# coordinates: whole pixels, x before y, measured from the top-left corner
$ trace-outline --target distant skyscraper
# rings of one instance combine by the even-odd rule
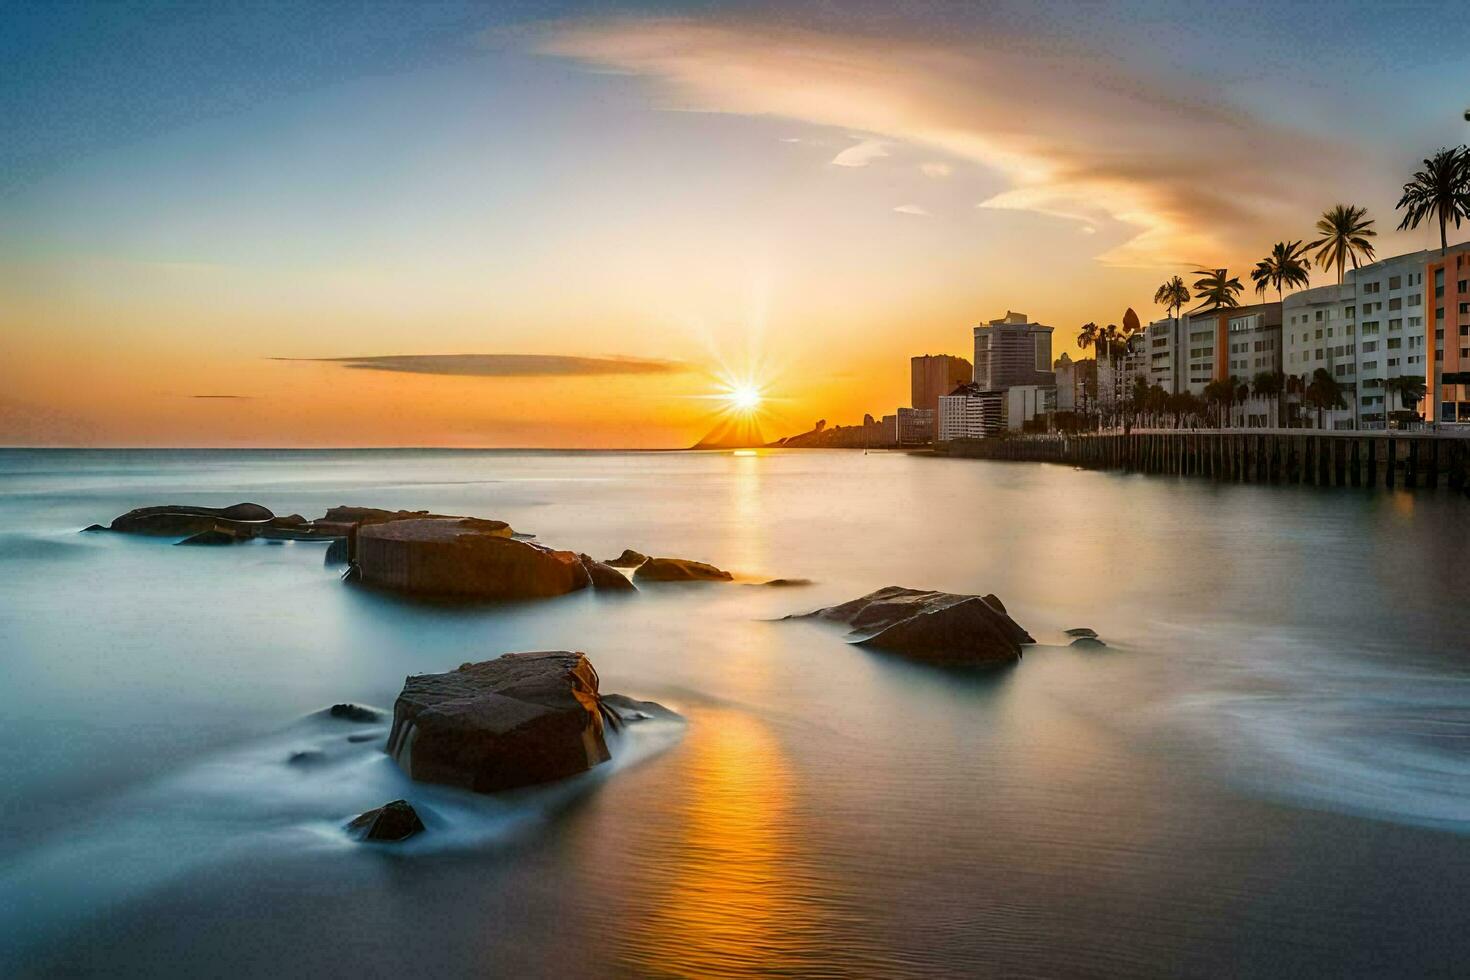
[[[973,371],[970,363],[963,358],[949,355],[923,355],[911,357],[911,407],[937,411],[940,397],[946,395],[958,385],[972,381]]]
[[[1051,386],[1056,382],[1052,370],[1051,345],[1053,327],[1031,322],[1025,314],[1008,311],[1006,316],[974,327],[974,381],[984,390],[1002,390],[1019,385]]]

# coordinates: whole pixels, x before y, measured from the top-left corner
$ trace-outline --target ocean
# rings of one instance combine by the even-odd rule
[[[957,976],[1456,974],[1470,961],[1470,602],[1466,602],[1470,499],[1444,491],[1388,492],[1246,485],[890,453],[831,452],[4,451],[0,461],[0,976],[38,975]],[[636,596],[581,593],[538,602],[464,605],[415,601],[343,583],[318,542],[175,549],[169,540],[77,532],[140,505],[245,501],[314,518],[331,505],[356,504],[498,518],[548,544],[607,558],[626,548],[711,562],[736,573],[738,582],[645,586]],[[563,785],[486,798],[408,782],[374,740],[349,742],[317,712],[344,700],[390,709],[404,677],[518,650],[585,650],[609,691],[662,702],[686,720],[627,734],[609,763]],[[1013,668],[984,672],[935,669],[847,644],[837,627],[782,618],[889,585],[996,594],[1038,641]],[[421,806],[429,831],[399,847],[361,846],[340,831],[347,818],[399,796]],[[1093,627],[1106,648],[1069,647],[1063,630]],[[812,579],[804,588],[756,585],[775,577]],[[321,751],[320,765],[292,765],[296,751]]]

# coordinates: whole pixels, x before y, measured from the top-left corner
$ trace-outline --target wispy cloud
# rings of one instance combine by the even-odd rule
[[[952,175],[953,169],[951,165],[943,162],[926,162],[919,165],[919,169],[924,176],[932,178],[946,178]]]
[[[921,216],[928,216],[930,212],[918,205],[910,203],[897,206],[892,209],[895,212],[903,214]]]
[[[435,355],[386,355],[316,358],[272,358],[272,360],[337,364],[350,369],[451,376],[523,378],[530,377],[577,377],[629,375],[675,374],[690,370],[690,366],[681,361],[624,357],[590,357],[532,354],[439,354]]]
[[[930,147],[998,170],[1012,186],[985,205],[1060,215],[1116,232],[1125,241],[1099,258],[1113,264],[1156,265],[1213,255],[1235,259],[1286,223],[1307,221],[1321,204],[1320,169],[1303,161],[1332,159],[1340,183],[1359,165],[1351,151],[1231,108],[1195,79],[1150,77],[1089,52],[1006,37],[915,39],[850,35],[752,23],[632,18],[561,25],[546,40],[543,51],[658,79],[664,86],[665,101],[686,108],[781,117],[870,134],[831,162],[847,166],[872,161],[887,139]]]
[[[195,399],[218,400],[250,400],[256,397],[251,395],[231,394],[192,394],[187,397]]]
[[[834,165],[844,167],[855,168],[867,166],[874,160],[889,156],[886,142],[874,139],[864,139],[840,152],[829,162]]]

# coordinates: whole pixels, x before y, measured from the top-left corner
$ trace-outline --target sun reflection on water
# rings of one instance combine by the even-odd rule
[[[684,976],[791,972],[803,958],[803,947],[821,931],[810,903],[803,902],[798,886],[806,877],[792,825],[793,777],[778,741],[758,719],[734,710],[702,711],[686,745],[683,794],[660,832],[660,853],[677,856],[677,865],[657,873],[669,886],[624,937],[626,958],[637,972]]]

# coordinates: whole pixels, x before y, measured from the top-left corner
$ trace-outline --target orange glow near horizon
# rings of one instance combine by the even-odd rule
[[[1243,272],[1273,241],[1307,235],[1322,207],[1350,198],[1378,218],[1380,255],[1422,248],[1435,232],[1389,230],[1402,173],[1330,139],[1220,101],[1203,81],[1160,76],[1100,51],[1031,70],[1034,45],[924,31],[895,38],[746,17],[628,18],[559,20],[479,58],[420,72],[366,72],[153,125],[58,151],[0,198],[0,446],[670,448],[693,445],[724,423],[727,448],[890,414],[910,401],[909,357],[927,352],[972,356],[972,325],[1017,309],[1056,329],[1053,356],[1070,353],[1080,324],[1114,322],[1130,305],[1148,322],[1153,292],[1188,256]],[[499,358],[556,362],[520,371],[448,364]],[[1329,187],[1299,161],[1307,156],[1341,160]]]

